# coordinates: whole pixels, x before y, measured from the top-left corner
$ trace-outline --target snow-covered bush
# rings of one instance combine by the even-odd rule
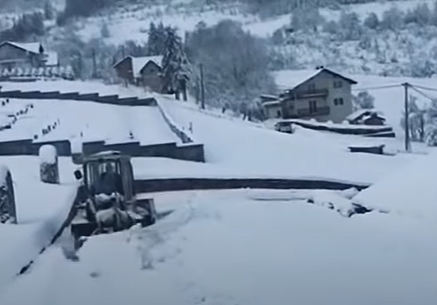
[[[59,184],[59,174],[58,157],[56,148],[52,145],[44,145],[39,148],[40,168],[40,178],[42,182],[46,183],[55,184]]]
[[[426,127],[425,132],[425,141],[428,146],[437,146],[437,125],[435,122],[432,124],[430,124]]]
[[[12,176],[10,170],[5,166],[1,165],[0,168],[0,223],[16,223],[16,210],[14,194]]]
[[[375,98],[367,91],[361,91],[355,96],[354,94],[353,99],[354,104],[357,109],[373,109],[374,107],[374,102]]]

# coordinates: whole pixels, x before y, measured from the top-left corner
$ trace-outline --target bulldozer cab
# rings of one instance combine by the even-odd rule
[[[126,202],[131,202],[135,200],[135,193],[133,187],[133,171],[129,156],[123,155],[119,152],[113,151],[107,151],[109,152],[104,152],[85,157],[83,161],[83,177],[84,185],[92,195],[96,195],[96,187],[99,183],[99,181],[104,174],[110,171],[120,180],[117,186],[117,192],[121,193],[124,197]]]

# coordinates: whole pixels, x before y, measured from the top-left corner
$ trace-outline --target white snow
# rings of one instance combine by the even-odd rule
[[[152,62],[161,67],[162,63],[163,56],[157,56],[137,57],[132,57],[131,55],[133,70],[134,77],[139,77],[140,75],[140,71],[145,67],[147,63]]]
[[[3,305],[43,305],[47,304],[68,305],[101,303],[110,305],[124,303],[139,305],[146,301],[155,304],[239,304],[243,305],[286,304],[327,304],[350,305],[386,304],[409,305],[413,304],[430,305],[437,301],[435,285],[437,245],[433,242],[436,236],[430,225],[405,217],[373,213],[348,219],[325,207],[311,205],[300,199],[267,201],[252,200],[251,196],[261,196],[260,191],[254,194],[249,191],[228,192],[189,192],[154,195],[160,210],[177,206],[175,211],[157,225],[144,230],[135,229],[117,234],[100,236],[90,239],[79,252],[80,262],[67,261],[59,248],[54,247],[41,257],[28,275],[18,279],[5,288],[0,297]],[[272,190],[263,197],[276,196]]]
[[[37,54],[41,53],[39,51],[41,44],[37,42],[31,43],[23,43],[11,42],[9,41],[5,43],[8,43],[22,49],[33,53]]]
[[[337,134],[335,138],[324,133],[298,129],[293,135],[285,134],[236,120],[228,120],[205,114],[174,100],[162,97],[159,101],[169,113],[173,119],[183,126],[193,125],[193,135],[197,140],[205,145],[205,155],[208,162],[233,172],[238,176],[243,174],[249,176],[268,176],[275,175],[279,177],[315,177],[349,181],[359,183],[371,183],[376,181],[387,173],[420,156],[402,154],[391,157],[366,154],[353,154],[348,152],[347,146],[352,143],[343,144],[341,140],[337,141],[333,139],[344,139]]]
[[[429,219],[435,222],[437,218],[437,193],[435,185],[435,176],[437,172],[437,153],[435,152],[430,155],[390,173],[383,179],[376,183],[368,189],[357,195],[354,200],[368,207],[374,207],[386,210],[392,213],[398,213],[404,215],[413,215],[419,218]]]
[[[136,139],[145,145],[163,143],[180,142],[179,138],[171,132],[170,128],[166,125],[158,108],[153,106],[133,107],[106,105],[84,101],[54,100],[32,100],[34,108],[29,110],[28,114],[21,116],[11,130],[0,131],[0,141],[24,139],[32,139],[36,134],[40,137],[34,142],[41,142],[70,139],[74,138],[78,141],[101,140],[106,140],[110,143],[122,143],[130,141],[130,131]],[[23,108],[30,100],[10,99],[11,103],[16,107]],[[42,135],[42,129],[58,121],[58,126],[46,135]]]
[[[314,77],[322,71],[314,69],[315,70],[288,70],[286,74],[282,71],[280,72],[274,73],[277,85],[280,90],[291,90],[306,81]]]
[[[52,145],[42,145],[39,150],[39,153],[40,163],[45,164],[43,163],[50,164],[55,164],[57,161],[57,152],[56,147],[55,147]]]
[[[12,175],[17,211],[18,225],[10,225],[0,224],[0,243],[1,247],[0,256],[0,291],[5,285],[13,280],[22,267],[36,257],[41,249],[49,244],[51,239],[65,218],[73,200],[77,186],[74,182],[73,171],[71,170],[74,166],[70,159],[60,158],[61,185],[55,185],[45,184],[39,181],[39,163],[37,157],[0,157],[0,163],[7,164]]]

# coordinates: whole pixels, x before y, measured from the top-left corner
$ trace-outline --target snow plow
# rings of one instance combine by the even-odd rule
[[[77,241],[83,237],[126,230],[137,224],[139,224],[144,227],[152,225],[156,222],[157,218],[154,202],[152,198],[138,198],[134,188],[134,177],[132,165],[129,156],[124,155],[116,151],[107,151],[84,157],[82,163],[82,171],[78,170],[74,172],[76,179],[81,180],[81,185],[78,191],[78,197],[75,203],[74,211],[74,215],[70,225],[72,234]]]

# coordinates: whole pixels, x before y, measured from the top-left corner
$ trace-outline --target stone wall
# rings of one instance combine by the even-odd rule
[[[155,98],[144,98],[138,99],[137,97],[133,97],[121,98],[117,95],[101,96],[97,93],[87,93],[83,94],[78,92],[67,92],[63,93],[58,91],[47,92],[35,91],[28,91],[12,90],[10,91],[0,91],[0,97],[6,98],[27,99],[48,99],[71,100],[80,100],[87,101],[96,102],[104,104],[116,105],[135,106],[156,106],[157,104]]]
[[[61,140],[57,141],[38,142],[34,142],[31,144],[32,148],[32,155],[38,155],[39,150],[41,146],[49,144],[49,145],[53,145],[56,149],[58,156],[62,156],[63,157],[67,156],[71,156],[71,144],[69,140]],[[1,155],[1,150],[0,153]]]
[[[191,190],[205,190],[228,189],[253,188],[256,189],[314,189],[343,190],[354,188],[361,190],[370,186],[368,185],[342,182],[318,180],[290,179],[274,179],[252,178],[223,179],[215,178],[165,178],[161,179],[151,179],[135,180],[135,189],[137,193],[161,192]]]
[[[138,142],[119,143],[109,144],[105,144],[105,141],[93,141],[82,143],[82,150],[84,155],[88,155],[104,151],[115,150],[134,157],[161,157],[200,162],[204,162],[203,145],[199,144],[193,144],[178,146],[174,143],[166,143],[150,145],[142,145]],[[14,141],[0,142],[0,156],[25,155],[30,155],[37,156],[40,147],[47,144],[55,146],[60,157],[73,156],[70,140],[46,141],[34,142],[30,139],[24,140],[18,140]]]
[[[0,155],[4,156],[21,155],[34,155],[34,151],[32,145],[32,140],[30,139],[27,139],[23,140],[18,140],[12,141],[0,142]]]

